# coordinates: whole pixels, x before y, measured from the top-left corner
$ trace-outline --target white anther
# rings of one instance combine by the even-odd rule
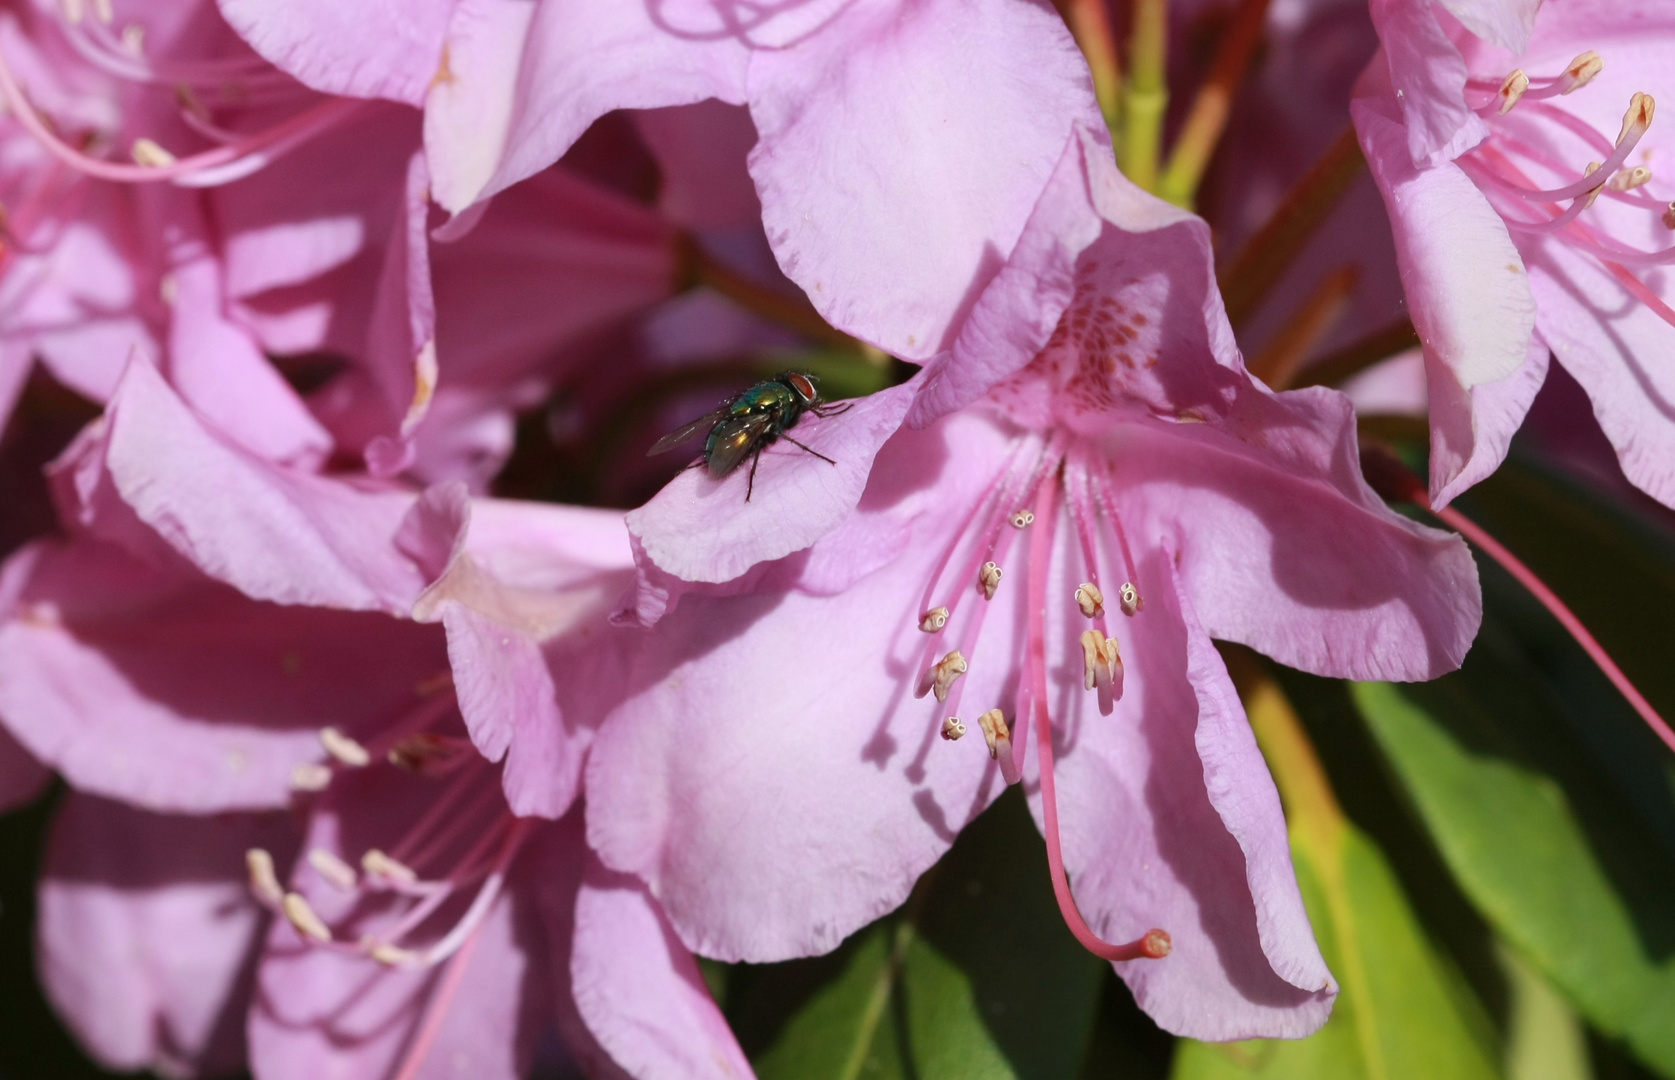
[[[263,848],[252,848],[245,853],[250,884],[253,893],[260,899],[274,906],[282,904],[285,893],[278,880],[271,854]]]
[[[980,716],[979,724],[985,738],[991,758],[998,759],[1002,751],[1010,753],[1010,732],[1001,709],[991,709]]]
[[[1591,207],[1598,197],[1605,185],[1602,183],[1589,190],[1580,197],[1584,209]],[[1603,163],[1598,161],[1591,161],[1585,168],[1584,176],[1591,176],[1597,173],[1601,168]]]
[[[134,161],[139,165],[147,167],[164,167],[174,164],[177,160],[176,156],[151,139],[143,137],[134,141],[131,152]]]
[[[411,883],[417,880],[416,872],[404,864],[394,859],[378,849],[370,849],[362,855],[361,863],[363,870],[370,876],[403,883]]]
[[[290,778],[290,785],[295,791],[314,792],[323,790],[329,785],[331,778],[331,770],[325,765],[310,762],[296,765],[293,769]]]
[[[994,561],[984,563],[978,574],[978,588],[985,598],[992,600],[1002,576],[1002,570]]]
[[[1131,582],[1125,581],[1119,590],[1119,607],[1126,616],[1133,616],[1143,609],[1144,602],[1135,585]]]
[[[1081,634],[1080,643],[1084,653],[1084,683],[1087,690],[1112,686],[1121,675],[1122,663],[1116,640],[1107,638],[1098,630],[1088,629]]]
[[[941,729],[941,737],[948,741],[956,741],[965,735],[967,731],[966,725],[956,717],[951,716],[944,719]]]
[[[1104,613],[1104,596],[1095,583],[1085,582],[1077,587],[1074,596],[1076,602],[1082,614],[1088,618],[1096,618]]]
[[[1597,52],[1589,49],[1573,59],[1561,77],[1562,88],[1560,93],[1567,94],[1588,84],[1603,70],[1603,61]]]
[[[945,627],[951,614],[947,606],[938,606],[924,613],[918,625],[920,630],[927,633],[937,633]]]
[[[295,929],[306,938],[322,943],[332,941],[332,935],[329,929],[312,908],[304,897],[297,893],[292,892],[284,895],[282,902],[282,910]]]
[[[1530,78],[1520,69],[1514,69],[1503,82],[1498,92],[1501,99],[1499,110],[1500,115],[1505,115],[1515,106],[1530,86]]]
[[[1610,189],[1621,192],[1629,191],[1642,186],[1652,179],[1652,171],[1646,166],[1637,166],[1632,168],[1621,169],[1611,177],[1607,184]]]
[[[961,652],[954,650],[947,654],[927,671],[917,691],[917,696],[922,697],[928,692],[933,692],[939,702],[946,702],[952,683],[968,671],[968,662]]]
[[[346,766],[358,768],[368,765],[371,759],[370,753],[357,741],[330,726],[320,729],[319,738],[325,750],[335,759]]]
[[[1022,529],[1027,527],[1035,521],[1035,515],[1030,510],[1018,510],[1010,517],[1010,522],[1015,528]]]
[[[145,32],[144,27],[137,24],[129,24],[121,30],[120,39],[123,47],[132,55],[136,57],[142,57],[144,53],[144,42]]]
[[[1615,143],[1620,144],[1630,136],[1639,137],[1648,129],[1655,111],[1655,101],[1651,95],[1641,92],[1635,92],[1631,97],[1630,105],[1624,116],[1621,130]]]
[[[324,849],[317,848],[311,850],[308,855],[308,862],[324,880],[345,891],[351,891],[356,887],[358,879],[354,869],[334,853]]]
[[[369,956],[378,963],[392,967],[400,967],[411,966],[419,960],[418,952],[385,942],[368,942],[363,943]]]

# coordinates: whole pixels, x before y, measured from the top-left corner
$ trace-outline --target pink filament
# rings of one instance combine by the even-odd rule
[[[1414,499],[1418,504],[1469,539],[1504,568],[1540,602],[1564,627],[1658,736],[1671,750],[1675,750],[1675,733],[1626,676],[1581,622],[1538,576],[1487,532],[1453,508],[1432,509],[1424,492],[1419,492]]]
[[[481,936],[479,927],[451,959],[426,1007],[424,1016],[394,1080],[414,1080],[418,1075],[439,1034],[453,999],[457,996],[467,968]]]
[[[1041,484],[1036,516],[1037,529],[1031,540],[1028,600],[1029,615],[1026,663],[1030,708],[1036,728],[1044,832],[1054,893],[1061,915],[1074,937],[1086,950],[1109,961],[1123,961],[1167,956],[1171,946],[1167,932],[1154,928],[1132,943],[1114,944],[1105,941],[1092,931],[1079,912],[1068,882],[1061,848],[1053,764],[1052,731],[1047,709],[1045,646],[1045,605],[1048,569],[1056,521],[1058,481],[1050,476]]]

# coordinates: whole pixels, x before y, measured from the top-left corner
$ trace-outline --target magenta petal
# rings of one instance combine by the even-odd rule
[[[752,118],[761,137],[749,161],[763,204],[763,225],[781,265],[832,324],[907,360],[923,360],[948,347],[976,296],[1008,257],[1076,126],[1103,130],[1085,63],[1057,14],[1026,0],[935,0],[906,6],[873,0],[851,5],[792,48],[754,52],[750,72]]]
[[[455,0],[422,0],[418,3],[386,0],[345,5],[324,0],[218,0],[223,17],[260,55],[307,85],[328,93],[358,97],[380,97],[420,105],[442,62],[443,35]]]
[[[651,108],[692,103],[711,97],[742,103],[748,48],[726,35],[677,33],[658,23],[659,5],[588,0],[508,3],[503,0],[459,0],[447,35],[448,78],[436,80],[426,101],[426,148],[434,171],[436,200],[454,214],[554,163],[598,116],[617,108]]]
[[[844,521],[860,499],[880,446],[897,430],[912,399],[913,389],[903,385],[873,394],[840,416],[806,419],[793,430],[795,437],[835,462],[835,466],[783,440],[762,453],[752,496],[746,501],[750,462],[718,481],[701,468],[683,472],[647,504],[627,515],[628,528],[650,566],[684,581],[718,583],[737,578],[753,566],[804,549]]]
[[[699,968],[641,882],[631,876],[611,872],[590,857],[576,905],[571,975],[576,1006],[596,1039],[629,1074],[641,1080],[682,1080],[705,1077],[739,1080],[753,1076],[752,1069],[705,984]]]
[[[1326,1021],[1336,989],[1315,944],[1290,865],[1284,820],[1274,787],[1214,648],[1176,600],[1165,551],[1153,551],[1137,571],[1157,583],[1126,636],[1127,688],[1114,716],[1098,716],[1093,697],[1072,683],[1053,696],[1076,742],[1060,752],[1057,770],[1065,858],[1079,908],[1093,929],[1110,942],[1134,940],[1154,926],[1170,932],[1174,950],[1165,959],[1129,961],[1116,966],[1142,1008],[1165,1030],[1203,1040],[1304,1036]]]
[[[8,601],[0,627],[0,715],[18,741],[80,789],[166,811],[195,812],[285,806],[292,799],[291,776],[294,766],[323,759],[318,730],[329,724],[362,739],[421,703],[414,687],[446,670],[446,655],[438,632],[373,614],[260,604],[220,584],[136,560],[120,548],[91,541],[28,547],[8,561],[1,593]]]
[[[249,894],[243,854],[250,847],[268,848],[284,865],[296,845],[295,827],[283,814],[167,817],[71,792],[55,818],[39,892],[38,936],[42,983],[57,1010],[95,1059],[114,1070],[152,1069],[166,1076],[217,1075],[235,1071],[244,1064],[244,1015],[250,1001],[252,965],[268,916]]]
[[[233,585],[252,597],[287,604],[307,604],[405,614],[426,583],[417,569],[392,542],[413,497],[402,492],[361,490],[347,483],[265,463],[228,444],[201,424],[147,363],[130,364],[107,416],[105,462],[117,489],[141,519],[208,575]]]

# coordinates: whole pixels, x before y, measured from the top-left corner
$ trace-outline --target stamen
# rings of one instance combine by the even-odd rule
[[[1113,699],[1120,697],[1124,670],[1117,643],[1115,639],[1105,637],[1098,629],[1088,629],[1081,634],[1080,641],[1084,656],[1084,685],[1087,690],[1099,689],[1110,692]]]
[[[996,708],[983,713],[979,719],[980,728],[984,736],[991,758],[998,760],[1003,752],[1010,758],[1011,752],[1011,733],[1001,709]]]
[[[1104,614],[1104,596],[1097,586],[1091,582],[1084,582],[1077,587],[1074,597],[1079,609],[1084,616],[1091,619],[1098,618]]]
[[[924,632],[933,634],[942,630],[946,625],[950,616],[950,609],[945,606],[938,606],[927,611],[923,614],[919,623],[919,629]]]
[[[1022,529],[1027,527],[1034,522],[1035,516],[1032,511],[1024,510],[1018,510],[1010,517],[1010,522],[1015,528]]]
[[[363,943],[369,956],[378,963],[392,967],[407,967],[416,965],[420,957],[416,951],[396,946],[387,942],[368,942]]]
[[[1588,84],[1603,70],[1603,60],[1597,52],[1588,50],[1575,57],[1559,80],[1560,94],[1568,94]]]
[[[364,767],[370,763],[371,755],[360,743],[333,727],[328,726],[320,730],[319,736],[322,746],[332,757],[345,766],[356,768]]]
[[[957,679],[968,671],[969,667],[967,660],[959,650],[952,650],[926,672],[916,692],[916,697],[923,697],[926,693],[933,692],[938,702],[946,702],[950,688]]]
[[[404,884],[410,884],[418,880],[415,870],[375,848],[364,852],[361,861],[363,870],[370,876]]]
[[[178,157],[150,138],[141,137],[135,140],[131,149],[132,158],[139,166],[160,168],[176,164]]]
[[[284,914],[298,932],[306,938],[321,943],[328,943],[333,939],[329,929],[301,894],[294,892],[284,894],[281,906]]]
[[[947,741],[956,741],[965,735],[967,731],[966,725],[956,717],[950,716],[944,720],[941,730],[941,737]]]
[[[1620,170],[1608,181],[1607,187],[1614,191],[1621,192],[1629,191],[1642,186],[1651,180],[1653,175],[1651,169],[1644,166],[1637,166],[1632,168]]]
[[[1506,115],[1518,102],[1530,86],[1529,77],[1520,69],[1514,69],[1503,82],[1497,93],[1501,100],[1498,111],[1500,115]]]
[[[1125,581],[1119,591],[1119,600],[1120,608],[1125,615],[1131,617],[1143,610],[1144,602],[1135,585],[1131,582]]]
[[[1669,205],[1663,212],[1661,216],[1661,220],[1665,227],[1675,232],[1675,201],[1672,201]]]
[[[251,890],[259,899],[275,907],[279,907],[284,901],[284,892],[278,880],[271,854],[263,848],[253,848],[245,852]]]
[[[994,561],[988,561],[983,564],[978,575],[978,587],[985,599],[992,600],[1002,577],[1002,570]]]
[[[296,765],[293,769],[290,778],[290,785],[293,790],[304,792],[317,792],[325,789],[331,781],[331,770],[325,765],[310,762]]]
[[[325,849],[315,848],[308,853],[308,862],[324,880],[345,891],[353,891],[359,881],[355,870],[334,853]]]
[[[474,751],[466,741],[425,732],[403,737],[389,751],[387,757],[391,764],[406,771],[429,777],[437,777],[445,775],[470,759]]]

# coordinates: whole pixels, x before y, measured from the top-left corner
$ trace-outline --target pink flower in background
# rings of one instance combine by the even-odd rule
[[[1666,56],[1675,28],[1665,4],[1573,1],[1541,7],[1525,0],[1437,5],[1409,0],[1382,0],[1372,8],[1384,47],[1358,86],[1354,113],[1367,158],[1386,197],[1414,322],[1425,347],[1432,429],[1431,494],[1440,506],[1496,468],[1542,381],[1550,352],[1583,385],[1630,481],[1664,503],[1675,505],[1675,378],[1656,359],[1675,345],[1675,302],[1661,269],[1672,260],[1668,191],[1650,166],[1669,143],[1652,123],[1653,101],[1671,88]]]
[[[597,719],[620,692],[622,634],[603,621],[632,570],[617,514],[467,499],[458,483],[414,493],[270,464],[207,430],[145,362],[131,364],[107,416],[71,450],[56,476],[74,539],[34,543],[12,558],[0,580],[0,717],[19,740],[82,791],[65,808],[42,890],[42,949],[47,989],[84,1041],[109,1063],[208,1071],[239,1061],[240,1014],[250,1007],[250,1059],[262,1076],[439,1075],[466,1059],[488,1076],[521,1076],[547,1024],[557,1022],[574,1057],[642,1076],[749,1075],[688,954],[676,947],[642,884],[599,867],[584,845],[576,803],[581,762]],[[247,849],[254,897],[286,918],[271,929],[240,889]],[[306,811],[304,836],[272,813],[289,805]],[[281,874],[300,838],[309,854],[283,887]],[[171,855],[189,837],[191,856]]]
[[[545,0],[535,4],[485,0],[440,0],[375,8],[265,0],[222,0],[227,18],[264,56],[318,90],[423,104],[434,191],[441,206],[457,215],[556,161],[597,118],[616,108],[648,109],[715,98],[749,106],[759,140],[750,158],[766,231],[780,264],[834,326],[906,359],[922,360],[945,347],[972,299],[1010,252],[1048,175],[1076,124],[1100,125],[1085,64],[1055,13],[1030,0],[810,1],[762,9],[728,0]]]
[[[635,693],[604,722],[588,765],[588,837],[608,865],[645,879],[690,947],[706,955],[759,962],[824,951],[895,905],[1003,784],[1036,773],[1032,803],[1046,835],[1062,911],[1082,942],[1114,960],[1140,1003],[1165,1029],[1206,1039],[1305,1035],[1324,1022],[1336,992],[1297,894],[1278,798],[1211,637],[1239,641],[1304,670],[1357,678],[1428,679],[1459,664],[1481,616],[1475,569],[1462,542],[1392,514],[1360,480],[1352,412],[1342,396],[1320,389],[1274,395],[1245,375],[1214,288],[1206,229],[1198,220],[1136,191],[1092,138],[1069,149],[1011,260],[979,299],[954,348],[897,393],[915,426],[888,433],[875,462],[850,427],[870,428],[886,407],[866,402],[810,431],[809,444],[839,459],[837,468],[788,448],[764,455],[758,490],[784,489],[775,511],[789,522],[771,544],[809,538],[778,561],[740,565],[734,521],[746,510],[737,484],[683,478],[633,518],[643,571],[640,617],[662,616],[634,667]],[[871,471],[857,504],[844,513],[821,485]]]

